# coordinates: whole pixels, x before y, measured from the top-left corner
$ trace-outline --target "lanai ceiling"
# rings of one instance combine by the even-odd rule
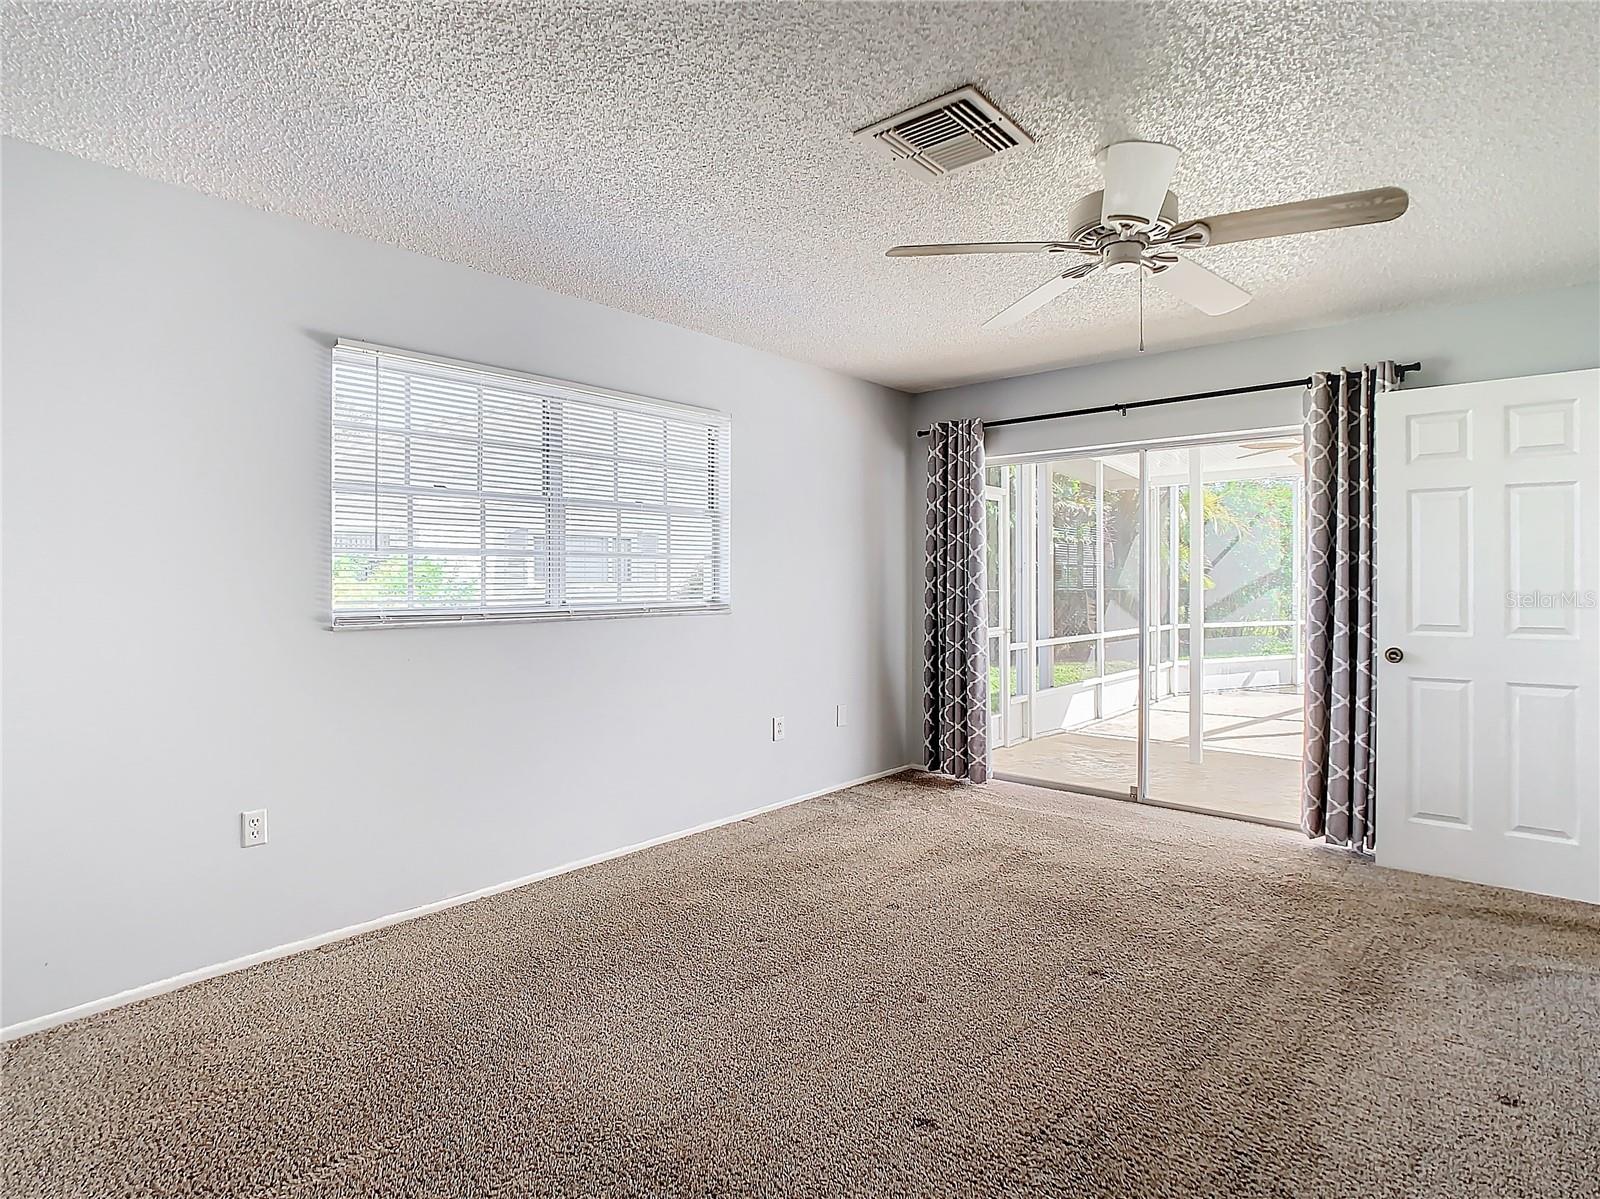
[[[982,320],[1052,274],[1053,259],[1018,256],[888,260],[882,251],[894,243],[1063,237],[1065,208],[1099,183],[1091,154],[1106,141],[1134,137],[1170,142],[1184,151],[1173,186],[1186,217],[1391,184],[1411,191],[1411,212],[1392,224],[1199,250],[1196,258],[1255,293],[1255,301],[1226,317],[1206,317],[1147,287],[1147,341],[1157,351],[1331,322],[1384,309],[1594,280],[1599,275],[1600,9],[1590,4],[559,4],[7,4],[4,128],[28,141],[914,391],[1132,353],[1137,332],[1132,278],[1099,279],[1011,329],[982,329]],[[917,181],[851,140],[851,131],[964,83],[977,83],[1038,142],[932,182]]]

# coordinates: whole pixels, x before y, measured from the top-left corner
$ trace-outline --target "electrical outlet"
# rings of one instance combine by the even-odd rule
[[[267,842],[267,809],[240,812],[240,847],[251,847],[263,845]]]
[[[783,741],[785,734],[785,719],[782,715],[773,717],[772,722],[772,740],[775,742]]]
[[[836,727],[841,728],[847,727],[847,712],[845,704],[838,704],[836,707]]]

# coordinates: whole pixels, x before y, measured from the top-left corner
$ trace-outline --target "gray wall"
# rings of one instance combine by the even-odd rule
[[[11,142],[4,143],[4,1023],[13,1024],[119,991],[848,781],[907,762],[907,398],[897,393],[705,336]],[[732,615],[350,633],[325,631],[329,345],[342,335],[728,410],[734,428]],[[238,812],[268,807],[270,844],[238,849]],[[787,716],[787,740],[771,743],[769,718]],[[849,727],[834,728],[835,704],[848,704]]]
[[[1590,368],[1600,363],[1600,286],[1591,285],[1470,303],[1397,311],[1327,327],[1166,353],[1160,353],[929,392],[913,400],[913,428],[925,428],[934,419],[963,416],[993,419],[1296,378],[1314,371],[1381,360],[1423,361],[1423,372],[1408,377],[1406,387],[1416,387]],[[985,440],[989,455],[1019,454],[1299,424],[1301,393],[1288,390],[1145,409],[1120,416],[1112,414],[994,429]]]

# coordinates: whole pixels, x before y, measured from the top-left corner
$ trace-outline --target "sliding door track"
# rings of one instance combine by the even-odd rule
[[[1183,812],[1300,832],[1299,824],[1264,817],[1196,806],[1146,797],[1138,797],[1131,789],[1122,792],[1048,779],[1037,778],[1004,772],[996,772],[992,776],[995,780],[1021,784],[1053,790],[1151,807]]]

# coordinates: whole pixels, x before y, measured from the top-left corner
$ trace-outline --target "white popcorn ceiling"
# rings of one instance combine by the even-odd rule
[[[1133,353],[1136,330],[1133,278],[1097,279],[1012,329],[983,330],[982,320],[1061,268],[1062,259],[1017,256],[890,260],[882,252],[896,242],[1058,238],[1070,202],[1100,185],[1091,153],[1107,141],[1132,137],[1169,141],[1184,151],[1174,186],[1186,217],[1391,184],[1411,191],[1411,212],[1392,224],[1198,251],[1196,258],[1255,293],[1255,301],[1229,316],[1208,318],[1147,286],[1147,340],[1152,351],[1233,339],[1415,304],[1576,283],[1599,276],[1597,144],[1600,6],[1589,4],[664,4],[457,5],[344,2],[231,4],[8,4],[4,14],[6,131],[73,154],[914,391]],[[1039,141],[1037,147],[995,158],[933,183],[914,180],[850,139],[853,130],[969,81],[981,87]]]

